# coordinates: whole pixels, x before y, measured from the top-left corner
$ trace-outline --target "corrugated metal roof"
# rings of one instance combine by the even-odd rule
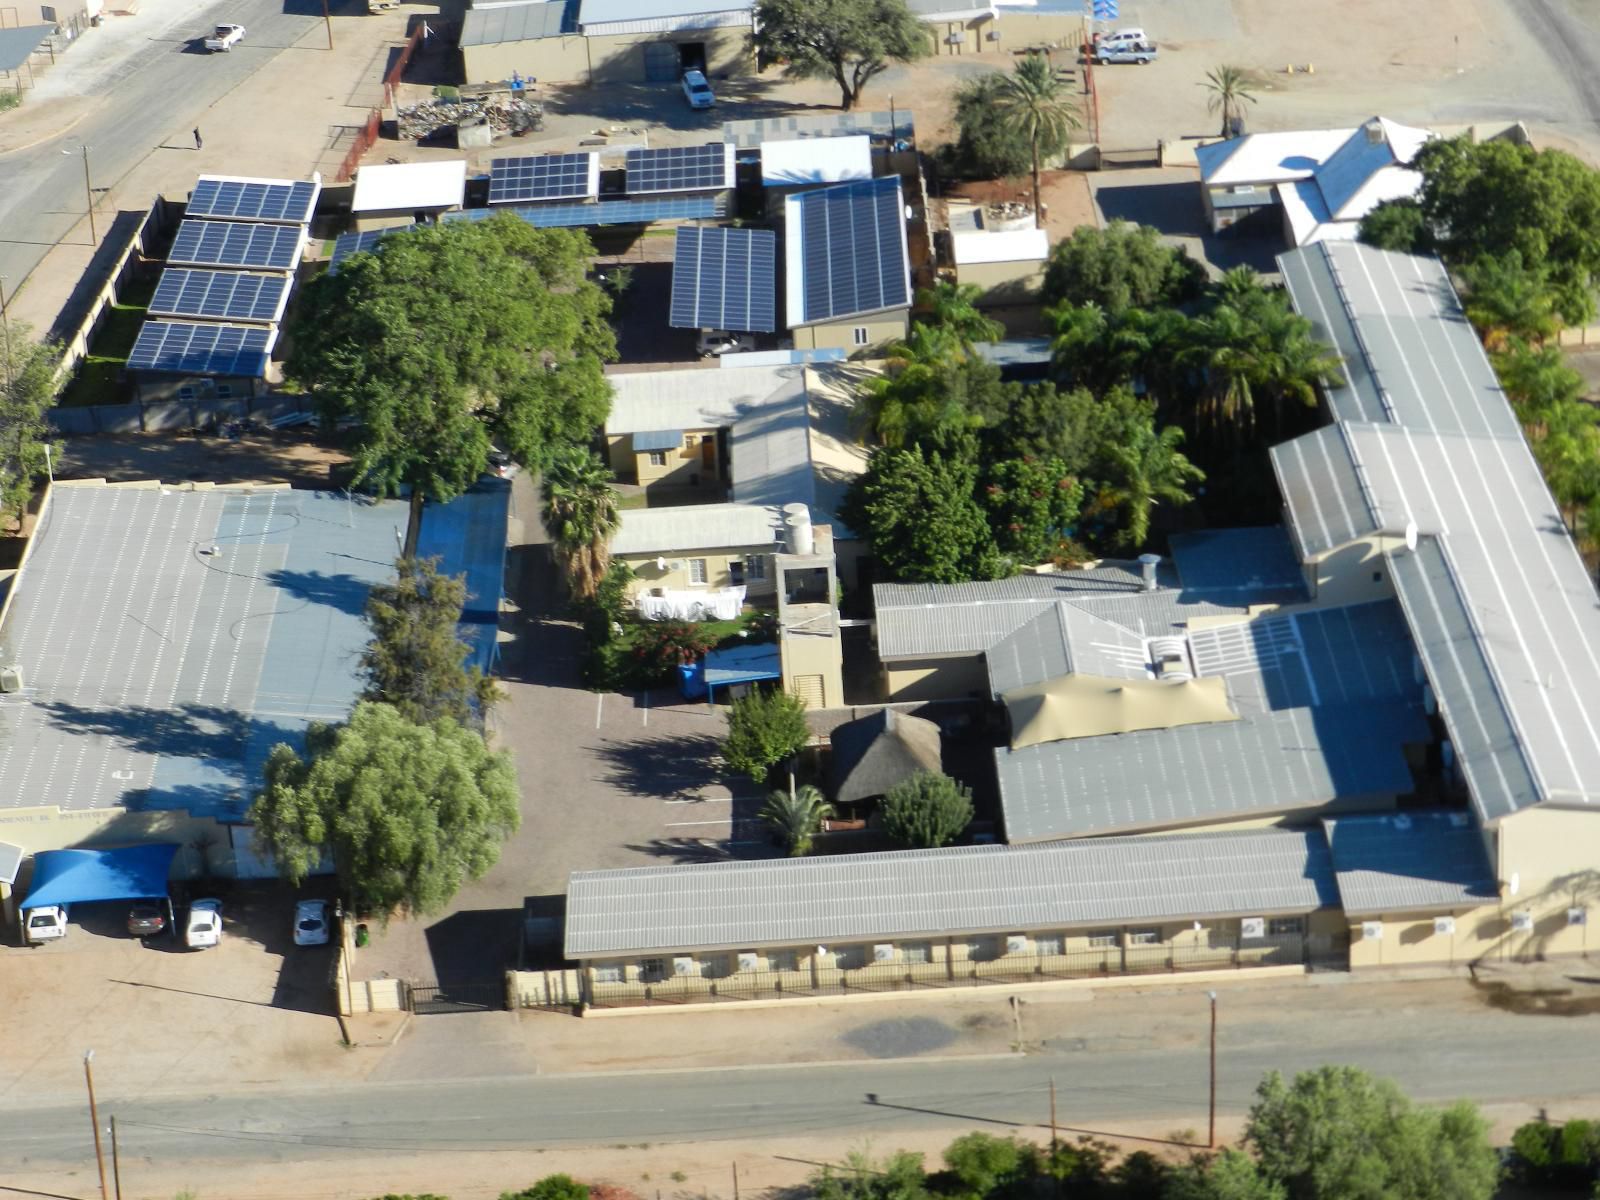
[[[1100,924],[1307,912],[1337,904],[1330,859],[1320,830],[1097,839],[1032,847],[982,846],[838,856],[574,872],[568,886],[565,951],[569,958],[590,959],[648,953],[860,942],[906,936],[1058,929]]]
[[[1039,613],[1018,629],[988,648],[985,655],[992,692],[996,695],[1073,672],[1111,678],[1146,679],[1148,656],[1142,637],[1069,603],[1058,602]]]
[[[1300,554],[1307,559],[1377,531],[1378,524],[1371,511],[1343,422],[1272,447],[1270,454],[1280,489],[1291,516],[1291,526]]]
[[[819,114],[793,114],[784,116],[726,121],[723,126],[724,140],[744,149],[756,148],[769,140],[807,139],[849,136],[865,133],[878,138],[896,137],[910,139],[914,134],[913,115],[908,109],[901,108],[893,112],[843,112]]]
[[[1389,551],[1395,583],[1482,818],[1492,821],[1539,799],[1591,805],[1600,799],[1600,602],[1479,341],[1464,316],[1447,274],[1438,260],[1380,251],[1357,243],[1329,243],[1285,254],[1279,259],[1297,309],[1323,325],[1352,369],[1350,382],[1329,392],[1330,405],[1339,419],[1391,426],[1380,430],[1350,430],[1361,457],[1383,463],[1381,486],[1369,487],[1388,526],[1414,520],[1423,538],[1412,563],[1399,546]]]
[[[1392,912],[1472,908],[1497,900],[1498,888],[1480,831],[1467,812],[1412,812],[1401,814],[1342,817],[1323,821],[1343,908],[1351,917]]]
[[[580,22],[585,25],[697,16],[716,13],[737,12],[748,14],[753,7],[752,0],[582,0]]]
[[[782,527],[780,511],[772,507],[733,503],[721,503],[648,509],[627,509],[622,511],[620,524],[609,548],[614,556],[675,554],[696,550],[730,549],[777,543]]]
[[[568,0],[550,0],[550,2],[539,2],[482,9],[468,9],[463,20],[459,43],[463,47],[530,41],[576,33],[576,25],[570,11],[577,7]]]
[[[635,453],[678,449],[683,445],[684,431],[680,429],[638,432],[632,434],[632,448]]]
[[[1301,567],[1283,525],[1205,530],[1172,535],[1170,542],[1172,556],[1184,589],[1220,600],[1234,593],[1249,596],[1248,604],[1295,603],[1308,599]]]
[[[719,366],[677,371],[615,371],[606,375],[613,392],[612,408],[606,422],[606,433],[614,435],[672,429],[697,430],[730,427],[739,416],[775,400],[792,397],[794,384],[803,380],[803,366],[750,366],[726,369]]]

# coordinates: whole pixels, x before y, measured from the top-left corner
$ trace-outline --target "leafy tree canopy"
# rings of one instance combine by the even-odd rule
[[[921,772],[892,787],[885,796],[880,809],[884,831],[891,838],[911,848],[934,848],[950,844],[965,830],[973,815],[970,789],[945,774],[932,772]]]
[[[500,1200],[590,1200],[590,1188],[566,1174],[553,1174],[538,1181],[529,1187],[519,1191],[502,1193]]]
[[[968,434],[950,434],[902,449],[880,449],[871,456],[867,471],[853,480],[839,511],[846,526],[870,542],[875,558],[892,578],[917,582],[949,582],[992,577],[997,568],[988,521],[975,496],[979,475],[975,440]]]
[[[745,774],[758,784],[765,783],[768,773],[773,766],[791,757],[808,743],[811,733],[806,722],[804,703],[796,696],[778,689],[767,690],[757,689],[732,702],[728,716],[728,733],[722,745],[722,756],[730,769]]]
[[[445,223],[389,236],[380,253],[355,256],[304,289],[287,372],[313,392],[326,419],[353,417],[358,423],[352,453],[359,477],[383,495],[409,485],[417,496],[442,502],[462,493],[484,472],[492,440],[522,463],[539,468],[561,444],[585,441],[610,410],[602,362],[615,356],[615,339],[605,320],[610,300],[584,277],[592,247],[582,232],[535,228],[504,214],[490,221]]]
[[[787,76],[834,80],[841,90],[841,107],[847,111],[855,107],[867,82],[887,69],[891,62],[908,62],[930,52],[930,35],[902,0],[760,0],[755,13],[755,45],[764,58],[784,62]]]
[[[340,881],[358,911],[386,916],[397,909],[425,915],[440,911],[465,881],[482,877],[498,860],[500,844],[519,827],[517,779],[508,754],[490,751],[481,737],[446,717],[425,725],[414,724],[391,705],[361,702],[345,726],[314,725],[308,734],[305,759],[286,743],[275,746],[264,769],[265,785],[251,806],[250,817],[275,858],[281,874],[298,886],[330,848]]]
[[[1178,306],[1200,296],[1205,280],[1204,269],[1181,249],[1163,244],[1154,228],[1115,220],[1108,227],[1080,226],[1071,237],[1056,244],[1051,253],[1042,288],[1042,296],[1046,304],[1096,305],[1110,314],[1131,307],[1149,308]]]
[[[1031,171],[1031,144],[1026,130],[1008,118],[995,101],[1007,79],[1003,72],[993,71],[964,81],[957,89],[954,97],[957,138],[949,152],[951,163],[957,174],[968,178],[991,179],[1021,176]]]
[[[561,447],[552,454],[541,479],[542,518],[571,595],[578,600],[589,600],[595,596],[610,563],[609,541],[620,525],[619,497],[613,486],[610,468],[587,447],[573,444]]]
[[[1214,1156],[1201,1156],[1171,1172],[1166,1182],[1163,1200],[1287,1200],[1287,1193],[1282,1184],[1264,1177],[1254,1160],[1248,1155],[1233,1149],[1226,1149]]]
[[[21,323],[9,325],[0,340],[0,521],[19,521],[32,497],[36,482],[47,474],[47,451],[59,454],[60,445],[52,441],[45,414],[53,402],[55,369],[60,356],[59,347],[34,343],[29,325]]]
[[[477,669],[463,666],[470,647],[457,636],[457,628],[467,596],[465,576],[444,576],[437,572],[437,559],[403,558],[397,561],[397,581],[371,587],[364,615],[373,636],[362,655],[359,668],[367,684],[364,699],[392,705],[408,720],[422,725],[447,716],[462,725],[474,725],[497,697],[496,686]]]

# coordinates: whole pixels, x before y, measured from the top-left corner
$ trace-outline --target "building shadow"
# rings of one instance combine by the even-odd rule
[[[370,586],[368,582],[347,574],[331,574],[315,571],[294,571],[279,569],[266,573],[266,581],[304,604],[324,605],[358,617],[364,613]]]
[[[424,933],[435,981],[442,985],[486,980],[517,967],[522,935],[523,911],[517,907],[457,911],[428,926]]]

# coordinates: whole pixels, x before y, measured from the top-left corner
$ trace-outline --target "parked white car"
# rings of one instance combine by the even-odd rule
[[[30,945],[37,945],[65,937],[68,929],[68,910],[66,906],[46,906],[26,911],[25,938]]]
[[[1150,41],[1142,27],[1130,27],[1103,34],[1096,39],[1096,44],[1102,48],[1109,48],[1117,46],[1146,44]]]
[[[696,70],[689,70],[684,73],[682,80],[682,87],[686,98],[693,109],[707,109],[715,106],[715,96],[703,72]]]
[[[297,946],[325,945],[330,939],[329,908],[328,901],[317,899],[299,901],[295,907],[293,939]]]
[[[192,949],[215,947],[220,943],[222,932],[222,903],[216,899],[199,899],[191,902],[185,934],[185,944]]]
[[[246,30],[244,26],[237,24],[219,24],[214,29],[213,34],[204,40],[205,50],[212,52],[227,52],[245,36]]]
[[[724,354],[753,352],[756,348],[756,342],[753,334],[721,331],[703,331],[698,338],[698,350],[701,357],[719,357]]]

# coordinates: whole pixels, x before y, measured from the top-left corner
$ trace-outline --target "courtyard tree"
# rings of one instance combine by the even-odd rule
[[[1111,478],[1097,496],[1099,503],[1119,514],[1119,528],[1114,540],[1121,549],[1130,552],[1139,550],[1148,539],[1153,509],[1161,502],[1177,505],[1187,504],[1193,499],[1189,486],[1205,479],[1204,472],[1189,461],[1179,448],[1183,438],[1182,430],[1173,425],[1157,429],[1152,425],[1133,427],[1128,444],[1111,447]]]
[[[283,877],[298,887],[330,851],[342,890],[358,911],[384,918],[396,911],[425,915],[439,913],[466,881],[481,878],[498,860],[501,845],[518,827],[520,819],[516,773],[507,753],[490,750],[478,734],[445,717],[425,725],[413,724],[393,706],[361,701],[344,726],[313,725],[307,735],[305,755],[283,742],[273,748],[264,770],[264,784],[248,814]]]
[[[1021,458],[995,461],[986,467],[976,496],[988,519],[995,548],[1012,570],[1046,561],[1076,523],[1082,496],[1081,483],[1070,475],[1060,460]]]
[[[978,179],[1006,179],[1025,175],[1031,168],[1031,143],[1025,131],[1007,118],[996,103],[997,96],[1006,85],[1007,75],[1000,71],[990,71],[963,81],[955,91],[954,106],[957,140],[949,150],[950,164],[958,175]]]
[[[811,785],[803,785],[791,791],[782,789],[772,791],[759,814],[792,857],[803,856],[809,852],[816,834],[821,831],[824,821],[835,813],[819,789]]]
[[[1004,336],[1004,326],[986,315],[977,305],[984,291],[977,285],[943,281],[930,288],[919,288],[915,296],[917,311],[916,324],[948,333],[959,345],[963,351],[970,352],[976,342],[994,342]]]
[[[809,742],[811,734],[806,721],[804,704],[797,696],[779,689],[765,690],[757,689],[731,703],[728,718],[728,731],[722,746],[722,756],[729,768],[747,776],[759,784],[764,784],[772,767],[792,757]]]
[[[965,829],[974,816],[970,789],[945,774],[933,772],[921,772],[891,788],[885,796],[880,809],[884,831],[892,839],[910,848],[934,848],[951,844]]]
[[[876,561],[892,578],[910,582],[952,582],[989,577],[994,568],[989,524],[974,495],[979,473],[975,440],[968,434],[950,433],[901,449],[881,449],[872,454],[867,471],[853,480],[839,511],[844,523],[871,543]]]
[[[423,725],[446,716],[464,726],[476,725],[498,697],[498,688],[478,668],[464,666],[470,648],[456,632],[467,597],[465,577],[439,574],[436,559],[404,558],[398,559],[396,581],[371,587],[363,615],[373,635],[360,659],[360,672],[366,683],[364,699],[389,705],[410,721]]]
[[[1226,138],[1234,136],[1235,121],[1243,122],[1244,105],[1256,103],[1256,96],[1250,91],[1251,83],[1248,73],[1241,67],[1223,64],[1212,69],[1200,85],[1208,91],[1208,111],[1221,115],[1220,137]]]
[[[553,453],[542,477],[542,518],[571,596],[582,602],[593,598],[610,562],[609,541],[620,525],[618,494],[612,485],[610,468],[585,446],[568,445]]]
[[[1036,224],[1043,229],[1043,210],[1041,202],[1041,158],[1059,154],[1066,149],[1072,130],[1080,128],[1082,121],[1078,104],[1058,77],[1048,57],[1038,54],[1030,54],[1015,63],[1012,71],[995,90],[992,101],[1001,120],[1027,138],[1030,151],[1033,208]]]
[[[1130,308],[1174,307],[1198,297],[1204,288],[1205,272],[1182,248],[1164,244],[1155,228],[1115,220],[1104,228],[1086,224],[1053,247],[1042,286],[1042,297],[1048,305],[1095,305],[1109,316]]]
[[[47,474],[48,452],[56,451],[45,416],[54,397],[54,374],[60,355],[57,347],[33,342],[28,325],[6,323],[0,335],[0,522],[14,521],[19,525],[38,481]]]
[[[449,501],[481,477],[494,444],[528,467],[542,468],[561,445],[585,443],[609,411],[610,393],[601,364],[615,355],[615,339],[605,319],[610,301],[585,275],[592,246],[580,231],[533,228],[506,214],[487,221],[433,224],[386,237],[381,253],[358,254],[306,286],[292,332],[287,374],[314,394],[324,420],[353,422],[352,459],[358,479],[381,495],[410,488],[415,515],[425,501]]]
[[[1514,338],[1540,345],[1555,335],[1560,322],[1556,311],[1557,297],[1550,283],[1548,266],[1526,267],[1520,250],[1512,249],[1499,256],[1483,255],[1462,267],[1458,273],[1465,290],[1464,306],[1466,314],[1491,352],[1503,349]]]
[[[755,47],[766,60],[782,62],[787,76],[810,79],[832,79],[840,88],[842,109],[849,111],[857,105],[865,85],[895,62],[908,62],[929,53],[929,33],[903,0],[759,0],[755,14]]]

